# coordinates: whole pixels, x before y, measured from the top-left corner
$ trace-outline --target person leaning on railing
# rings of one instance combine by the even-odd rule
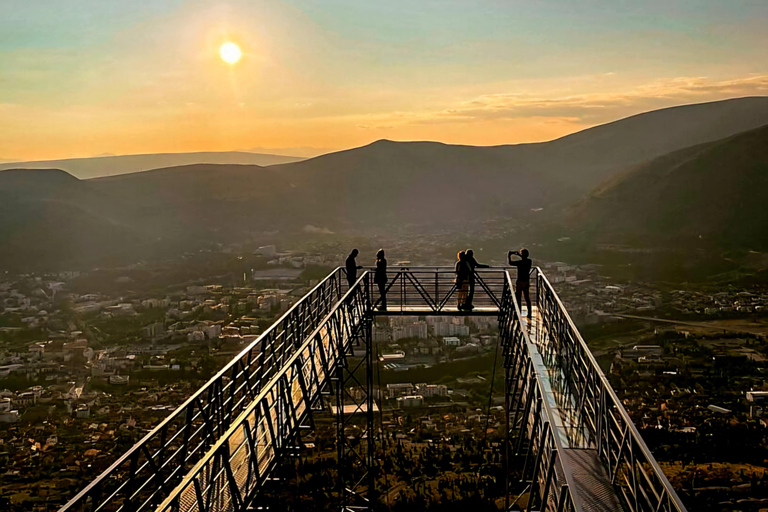
[[[383,310],[387,309],[386,295],[387,275],[387,261],[385,257],[385,253],[383,249],[380,249],[376,255],[376,268],[374,276],[374,283],[377,284],[380,294],[380,301],[378,309]]]
[[[465,251],[459,251],[457,255],[457,260],[455,264],[455,285],[457,292],[457,309],[461,311],[466,311],[472,308],[467,308],[467,299],[469,288],[469,283],[471,271],[470,267],[468,263]]]
[[[532,261],[529,257],[529,251],[524,248],[519,251],[509,251],[508,254],[509,265],[517,267],[518,273],[515,288],[515,295],[518,305],[520,305],[522,295],[524,295],[527,305],[527,314],[528,318],[532,318],[532,309],[529,289],[530,287],[530,273],[532,266]],[[523,259],[518,260],[513,260],[511,256],[516,255]]]
[[[473,250],[469,248],[466,252],[466,261],[469,267],[469,278],[468,282],[469,286],[468,292],[465,304],[465,309],[470,310],[474,309],[473,303],[475,284],[475,268],[489,268],[491,265],[481,264],[475,259]]]

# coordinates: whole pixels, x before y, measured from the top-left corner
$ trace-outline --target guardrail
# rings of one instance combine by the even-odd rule
[[[346,293],[344,270],[336,269],[190,398],[72,500],[60,511],[142,511],[154,509],[190,512],[247,509],[283,452],[295,448],[298,430],[312,419],[311,409],[365,317],[382,304],[373,272],[365,272]],[[537,503],[540,510],[580,511],[574,480],[564,461],[577,448],[589,448],[598,453],[627,510],[686,511],[633,424],[545,276],[535,268],[531,274],[537,286],[530,293],[538,309],[535,336],[531,337],[514,295],[514,284],[506,268],[482,269],[475,274],[474,314],[498,314],[506,370],[507,433],[517,432],[516,454],[526,455],[522,478],[531,484],[529,511]],[[434,315],[457,315],[453,268],[420,268],[391,269],[386,287],[387,314]]]
[[[312,408],[319,398],[321,390],[327,385],[344,355],[359,332],[370,309],[362,276],[316,327],[252,402],[238,417],[205,456],[195,466],[158,508],[156,512],[237,512],[252,510],[257,491],[268,477],[284,451],[294,448],[300,428],[311,418]]]
[[[529,484],[528,510],[554,510],[565,512],[581,510],[574,501],[571,492],[575,484],[573,477],[564,465],[562,458],[567,444],[560,434],[560,421],[549,391],[544,387],[549,378],[540,364],[536,364],[537,353],[530,339],[514,294],[514,289],[511,279],[507,273],[502,299],[502,306],[499,319],[499,326],[505,369],[507,433],[510,437],[516,431],[516,441],[509,437],[506,444],[505,463],[507,467],[505,473],[509,479],[509,464],[512,448],[515,455],[526,455],[521,479]],[[508,494],[505,510],[510,507]],[[527,436],[528,446],[523,445]]]
[[[628,413],[612,388],[553,288],[543,273],[539,272],[536,279],[537,304],[542,326],[536,337],[536,342],[550,368],[558,407],[570,421],[565,429],[572,444],[591,448],[595,448],[608,471],[612,486],[619,489],[619,496],[626,510],[643,511],[685,512],[685,508],[637,430]]]
[[[63,507],[59,512],[145,511],[154,509],[179,483],[192,465],[205,455],[229,428],[233,419],[239,416],[264,389],[263,384],[273,379],[284,367],[304,341],[342,296],[342,283],[345,279],[344,269],[338,268],[317,285],[256,340],[247,347],[195,393]]]
[[[384,301],[378,286],[374,281],[375,272],[369,271],[367,277],[374,309],[381,309],[386,302],[386,310],[388,314],[456,314],[460,290],[456,286],[455,281],[456,275],[453,267],[401,267],[388,269],[388,279],[385,289],[386,301]],[[493,315],[497,314],[505,284],[506,269],[502,267],[477,269],[471,282],[465,291],[472,296],[472,302],[476,313],[482,311]]]

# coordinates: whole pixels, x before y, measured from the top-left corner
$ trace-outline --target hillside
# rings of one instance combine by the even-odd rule
[[[194,152],[186,153],[145,154],[56,160],[21,162],[0,162],[0,170],[21,168],[30,169],[49,169],[54,168],[66,171],[79,179],[86,179],[140,172],[155,169],[168,167],[202,163],[219,164],[239,164],[264,166],[296,162],[303,160],[302,158],[288,156],[242,152]]]
[[[0,173],[0,268],[11,269],[64,268],[96,263],[146,242],[146,237],[131,226],[130,220],[125,217],[119,198],[108,198],[92,192],[79,180],[63,171],[54,169],[11,170]],[[140,254],[134,251],[133,256]]]
[[[216,201],[221,220],[214,219],[210,211],[202,222],[211,225],[221,221],[229,229],[261,220],[287,228],[313,224],[334,230],[364,230],[385,231],[405,227],[466,229],[490,218],[524,215],[531,209],[575,202],[605,178],[667,152],[757,127],[768,120],[768,98],[745,98],[712,103],[684,106],[642,114],[547,143],[489,147],[450,145],[433,142],[395,142],[383,140],[360,148],[328,154],[300,162],[260,169],[228,166],[192,166],[175,171],[168,169],[93,181],[99,190],[111,193],[130,191],[157,215],[175,215],[187,209],[197,200]]]
[[[597,189],[570,210],[568,223],[573,233],[594,243],[642,244],[678,247],[688,244],[734,249],[768,250],[768,125],[714,142],[699,145],[674,152],[641,165],[625,175],[617,177]]]
[[[532,221],[543,214],[530,215],[532,207],[555,213],[580,199],[605,178],[621,176],[644,160],[674,158],[663,153],[709,142],[717,135],[724,137],[755,128],[768,122],[768,98],[748,98],[654,111],[545,143],[487,147],[449,145],[432,142],[394,142],[384,140],[362,147],[292,163],[269,166],[194,164],[81,181],[62,171],[17,170],[0,172],[0,264],[35,264],[44,252],[45,261],[81,261],[99,261],[100,257],[144,258],[159,248],[171,251],[260,237],[266,233],[288,236],[300,235],[310,225],[336,232],[371,236],[388,233],[471,233],[482,236],[486,221],[510,225],[522,218]],[[619,231],[622,214],[613,211],[601,213],[593,206],[586,206],[572,217],[582,219],[582,231],[594,230],[600,215],[609,215]],[[55,233],[67,233],[77,243],[57,242],[58,251],[45,253],[41,248],[50,247]],[[727,227],[717,219],[706,217],[713,233]],[[668,187],[690,188],[685,183],[671,182]],[[705,154],[701,162],[715,155]]]

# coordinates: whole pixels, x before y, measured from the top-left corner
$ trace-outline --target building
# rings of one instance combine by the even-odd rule
[[[659,360],[663,355],[663,347],[656,345],[635,345],[629,352],[624,354],[635,360],[639,360],[641,357],[645,361]]]
[[[458,347],[460,344],[460,339],[456,337],[443,337],[443,344],[446,346]]]
[[[448,390],[446,385],[438,384],[437,385],[431,384],[415,384],[416,391],[424,397],[439,396],[447,396]]]
[[[31,355],[37,356],[38,357],[42,357],[45,351],[45,343],[39,342],[38,343],[34,343],[30,345],[28,349]]]
[[[397,399],[398,406],[401,408],[405,408],[420,407],[423,405],[423,396],[419,395],[406,395]]]
[[[117,375],[113,375],[109,377],[109,383],[115,385],[127,385],[129,384],[130,376]]]
[[[426,322],[418,322],[410,324],[392,327],[392,339],[395,341],[402,339],[408,338],[427,339],[427,326]]]
[[[413,383],[396,383],[394,384],[387,384],[387,388],[388,396],[391,398],[402,397],[400,396],[408,395],[413,392]]]
[[[0,411],[0,423],[17,423],[20,419],[20,415],[18,410],[10,410],[8,411]]]
[[[452,336],[456,336],[465,337],[469,336],[470,330],[469,326],[465,325],[459,325],[451,323],[444,323],[442,322],[433,324],[434,334],[439,337]]]
[[[405,352],[401,351],[394,351],[396,352],[386,354],[382,354],[378,359],[382,362],[389,363],[396,362],[405,361]]]

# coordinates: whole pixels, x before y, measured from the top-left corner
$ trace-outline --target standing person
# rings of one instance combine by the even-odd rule
[[[346,271],[346,277],[348,282],[349,288],[352,288],[357,279],[357,270],[363,268],[362,266],[358,266],[355,259],[360,252],[356,248],[352,250],[345,263]]]
[[[468,289],[469,289],[469,276],[471,272],[466,256],[465,250],[457,253],[457,261],[455,265],[455,285],[457,292],[457,309],[461,311],[466,310]]]
[[[475,268],[489,268],[490,266],[485,264],[481,264],[475,259],[473,250],[469,248],[466,252],[466,260],[470,270],[468,283],[469,287],[465,307],[468,310],[474,309],[473,302],[475,283]]]
[[[527,314],[528,318],[532,318],[532,310],[529,290],[530,284],[530,271],[532,267],[532,261],[529,257],[529,251],[524,248],[519,251],[509,251],[508,256],[509,264],[517,267],[518,271],[517,279],[515,287],[515,296],[519,306],[521,299],[521,295],[524,295],[527,305]],[[523,258],[519,260],[512,260],[513,254]]]
[[[385,257],[385,253],[383,249],[380,249],[376,255],[376,268],[374,277],[374,281],[378,286],[380,294],[380,303],[377,309],[383,310],[387,310],[386,295],[387,275],[386,271],[387,267],[387,261]]]

